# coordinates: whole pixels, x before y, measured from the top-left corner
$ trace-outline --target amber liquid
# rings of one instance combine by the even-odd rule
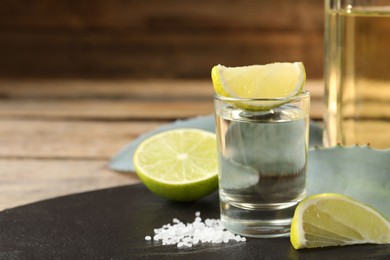
[[[349,6],[350,9],[340,10],[327,9],[325,32],[325,94],[326,110],[324,119],[325,123],[324,146],[333,146],[339,143],[344,145],[367,144],[377,148],[390,148],[390,7],[381,7],[380,11],[375,7],[364,9],[357,7]]]

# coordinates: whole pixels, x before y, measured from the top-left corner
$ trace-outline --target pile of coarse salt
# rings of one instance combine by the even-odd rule
[[[196,212],[194,222],[185,224],[176,218],[173,219],[173,224],[168,224],[164,225],[160,228],[154,230],[155,235],[153,237],[153,241],[160,241],[161,239],[163,245],[177,245],[178,248],[185,247],[191,247],[200,243],[212,243],[216,244],[221,243],[226,243],[232,240],[238,242],[246,241],[246,238],[236,235],[225,229],[219,219],[206,219],[203,223],[200,216],[200,212]],[[149,241],[152,240],[152,236],[146,236],[145,240]]]

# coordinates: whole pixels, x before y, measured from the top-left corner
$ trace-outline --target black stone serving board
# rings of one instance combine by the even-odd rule
[[[198,201],[190,203],[182,203],[172,202],[156,196],[151,193],[141,184],[133,185],[84,193],[47,200],[6,210],[0,212],[0,259],[132,259],[258,259],[291,259],[295,260],[306,259],[320,260],[327,259],[390,259],[390,245],[360,245],[317,249],[293,250],[288,238],[257,239],[249,237],[246,242],[230,242],[226,244],[202,244],[189,248],[178,248],[174,246],[164,246],[159,242],[145,241],[145,235],[153,235],[153,229],[172,222],[172,218],[178,218],[184,222],[193,222],[195,211],[200,211],[202,218],[219,218],[218,194],[214,193]]]

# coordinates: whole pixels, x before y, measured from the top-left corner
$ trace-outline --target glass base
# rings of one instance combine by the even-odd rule
[[[296,203],[288,203],[286,208],[275,207],[256,209],[250,209],[238,207],[227,203],[221,200],[221,221],[226,229],[236,234],[248,237],[264,238],[279,237],[288,237],[290,233],[290,228],[293,215],[296,207]]]

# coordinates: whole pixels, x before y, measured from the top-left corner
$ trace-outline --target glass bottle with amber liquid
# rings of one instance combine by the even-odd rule
[[[326,108],[324,118],[325,127],[324,132],[324,146],[332,146],[337,144],[348,145],[364,145],[368,144],[376,148],[390,148],[390,0],[325,0],[325,101]]]

